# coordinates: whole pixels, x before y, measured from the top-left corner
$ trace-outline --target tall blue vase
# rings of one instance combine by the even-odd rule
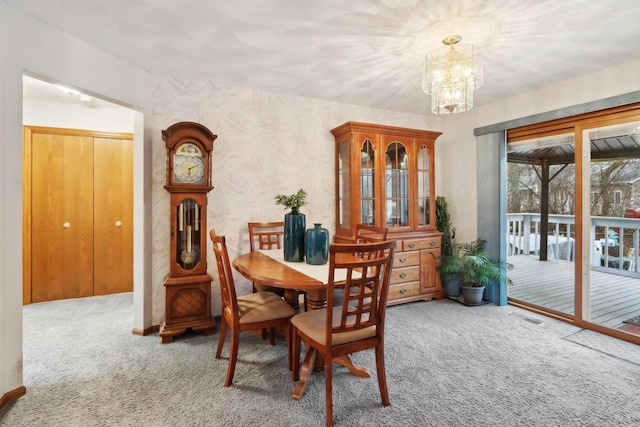
[[[293,210],[285,215],[284,226],[284,260],[292,262],[301,262],[304,260],[305,250],[305,242],[306,218],[304,214],[299,213],[297,209],[291,209]]]
[[[319,265],[326,264],[328,259],[329,237],[329,233],[327,229],[321,227],[321,223],[314,223],[314,228],[309,228],[306,232],[305,242],[306,254],[306,263],[314,265]]]

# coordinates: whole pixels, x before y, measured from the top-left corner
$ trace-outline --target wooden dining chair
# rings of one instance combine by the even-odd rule
[[[287,335],[287,350],[288,368],[292,369],[291,348],[291,333],[290,320],[297,312],[277,295],[271,292],[257,292],[237,297],[227,249],[225,237],[215,234],[215,230],[211,230],[210,235],[216,260],[220,284],[222,311],[220,323],[220,330],[216,358],[220,358],[221,353],[226,337],[227,328],[231,328],[231,346],[226,379],[224,385],[226,388],[232,384],[237,358],[239,343],[239,336],[240,332],[274,329],[278,327],[284,327]]]
[[[387,240],[388,228],[386,227],[379,227],[366,224],[356,224],[356,236],[355,243],[364,243],[379,242]],[[334,295],[334,299],[335,305],[341,305],[344,299],[344,292],[343,288],[340,284],[336,284],[336,287]]]
[[[331,244],[329,251],[329,275],[327,287],[327,308],[314,310],[296,315],[291,319],[293,340],[292,353],[294,382],[300,379],[300,343],[304,339],[306,351],[305,366],[319,353],[325,362],[326,402],[327,426],[331,426],[333,422],[332,393],[332,359],[347,356],[352,353],[373,348],[375,352],[378,383],[383,406],[390,404],[387,388],[384,360],[384,324],[393,258],[396,242],[391,240],[381,242],[352,244]],[[333,294],[335,289],[336,273],[340,268],[346,272],[345,287],[345,302],[341,305],[335,305]]]
[[[356,243],[377,242],[387,240],[388,228],[386,227],[382,227],[374,226],[366,224],[356,224]]]
[[[259,250],[278,249],[282,248],[284,232],[284,222],[249,222],[248,225],[251,253]],[[285,293],[284,289],[267,285],[253,283],[254,291],[271,291],[285,298]],[[287,295],[287,302],[297,306],[299,297],[301,292],[289,289],[290,295]],[[304,307],[306,311],[306,297],[304,300]]]
[[[260,250],[281,249],[284,233],[284,222],[248,222],[250,250],[252,253]],[[283,289],[266,285],[253,283],[253,288],[254,292],[265,291],[270,291],[284,297]]]

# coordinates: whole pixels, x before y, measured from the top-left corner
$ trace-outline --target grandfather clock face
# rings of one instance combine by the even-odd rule
[[[196,144],[190,143],[184,143],[177,148],[174,154],[173,163],[174,167],[173,174],[174,183],[181,184],[205,184],[205,156],[201,149]]]

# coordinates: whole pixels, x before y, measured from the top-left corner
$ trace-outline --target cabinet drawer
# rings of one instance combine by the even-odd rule
[[[420,266],[414,266],[412,267],[392,269],[391,274],[390,283],[393,284],[399,283],[419,280]]]
[[[420,261],[420,254],[417,250],[412,252],[397,252],[394,256],[393,269],[398,268],[410,266],[418,265]]]
[[[420,294],[420,286],[419,282],[407,282],[409,283],[404,283],[390,286],[388,298],[389,300],[407,297],[418,295]]]
[[[410,240],[403,240],[403,250],[408,251],[414,250],[429,249],[439,248],[441,244],[441,237],[435,237],[431,238],[420,239]]]

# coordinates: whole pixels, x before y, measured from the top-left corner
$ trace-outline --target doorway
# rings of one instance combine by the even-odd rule
[[[24,126],[24,144],[24,279],[23,304],[29,303],[133,291],[133,258],[132,135],[59,128]]]
[[[73,266],[64,280],[67,290],[50,292],[57,298],[61,298],[130,291],[133,287],[133,210],[132,206],[133,192],[133,131],[137,113],[133,110],[84,94],[76,90],[51,84],[39,79],[23,76],[23,122],[26,134],[37,135],[37,144],[61,146],[77,144],[68,154],[67,178],[57,179],[48,171],[44,179],[52,182],[45,184],[42,201],[59,207],[66,205],[81,205],[72,220],[55,218],[42,227],[36,246],[54,246],[53,235],[63,230],[79,233],[81,237],[57,241],[61,246],[61,254],[70,254],[65,264]],[[85,275],[98,278],[97,289],[88,291],[77,284],[78,277]],[[25,241],[23,254],[25,285],[30,280],[29,246]],[[59,150],[53,150],[41,158],[43,165],[54,165],[65,160],[54,155]],[[24,176],[24,207],[29,207],[31,202],[29,194],[32,190],[29,179]],[[102,233],[98,239],[93,231],[94,227],[110,227],[114,233]],[[23,222],[27,232],[32,224],[30,215],[25,215]],[[56,180],[61,185],[52,191],[46,188]],[[32,301],[51,299],[48,289],[43,296]],[[30,302],[30,296],[25,286],[24,303]],[[93,173],[108,177],[94,181]],[[114,274],[125,275],[127,280],[115,279]],[[25,142],[24,148],[27,155],[32,145]],[[84,161],[95,151],[97,155],[88,162]],[[65,186],[70,186],[71,192],[60,191]],[[48,135],[42,129],[52,129]],[[30,165],[24,164],[25,173]],[[93,274],[95,265],[100,268]],[[68,129],[81,129],[72,132]],[[54,256],[52,263],[57,264]]]
[[[640,344],[640,328],[627,321],[640,317],[640,276],[637,264],[640,245],[640,197],[636,196],[636,181],[640,182],[640,104],[623,106],[507,130],[507,162],[508,166],[506,238],[508,261],[516,267],[508,273],[515,285],[508,290],[509,303],[561,318],[580,326]]]

